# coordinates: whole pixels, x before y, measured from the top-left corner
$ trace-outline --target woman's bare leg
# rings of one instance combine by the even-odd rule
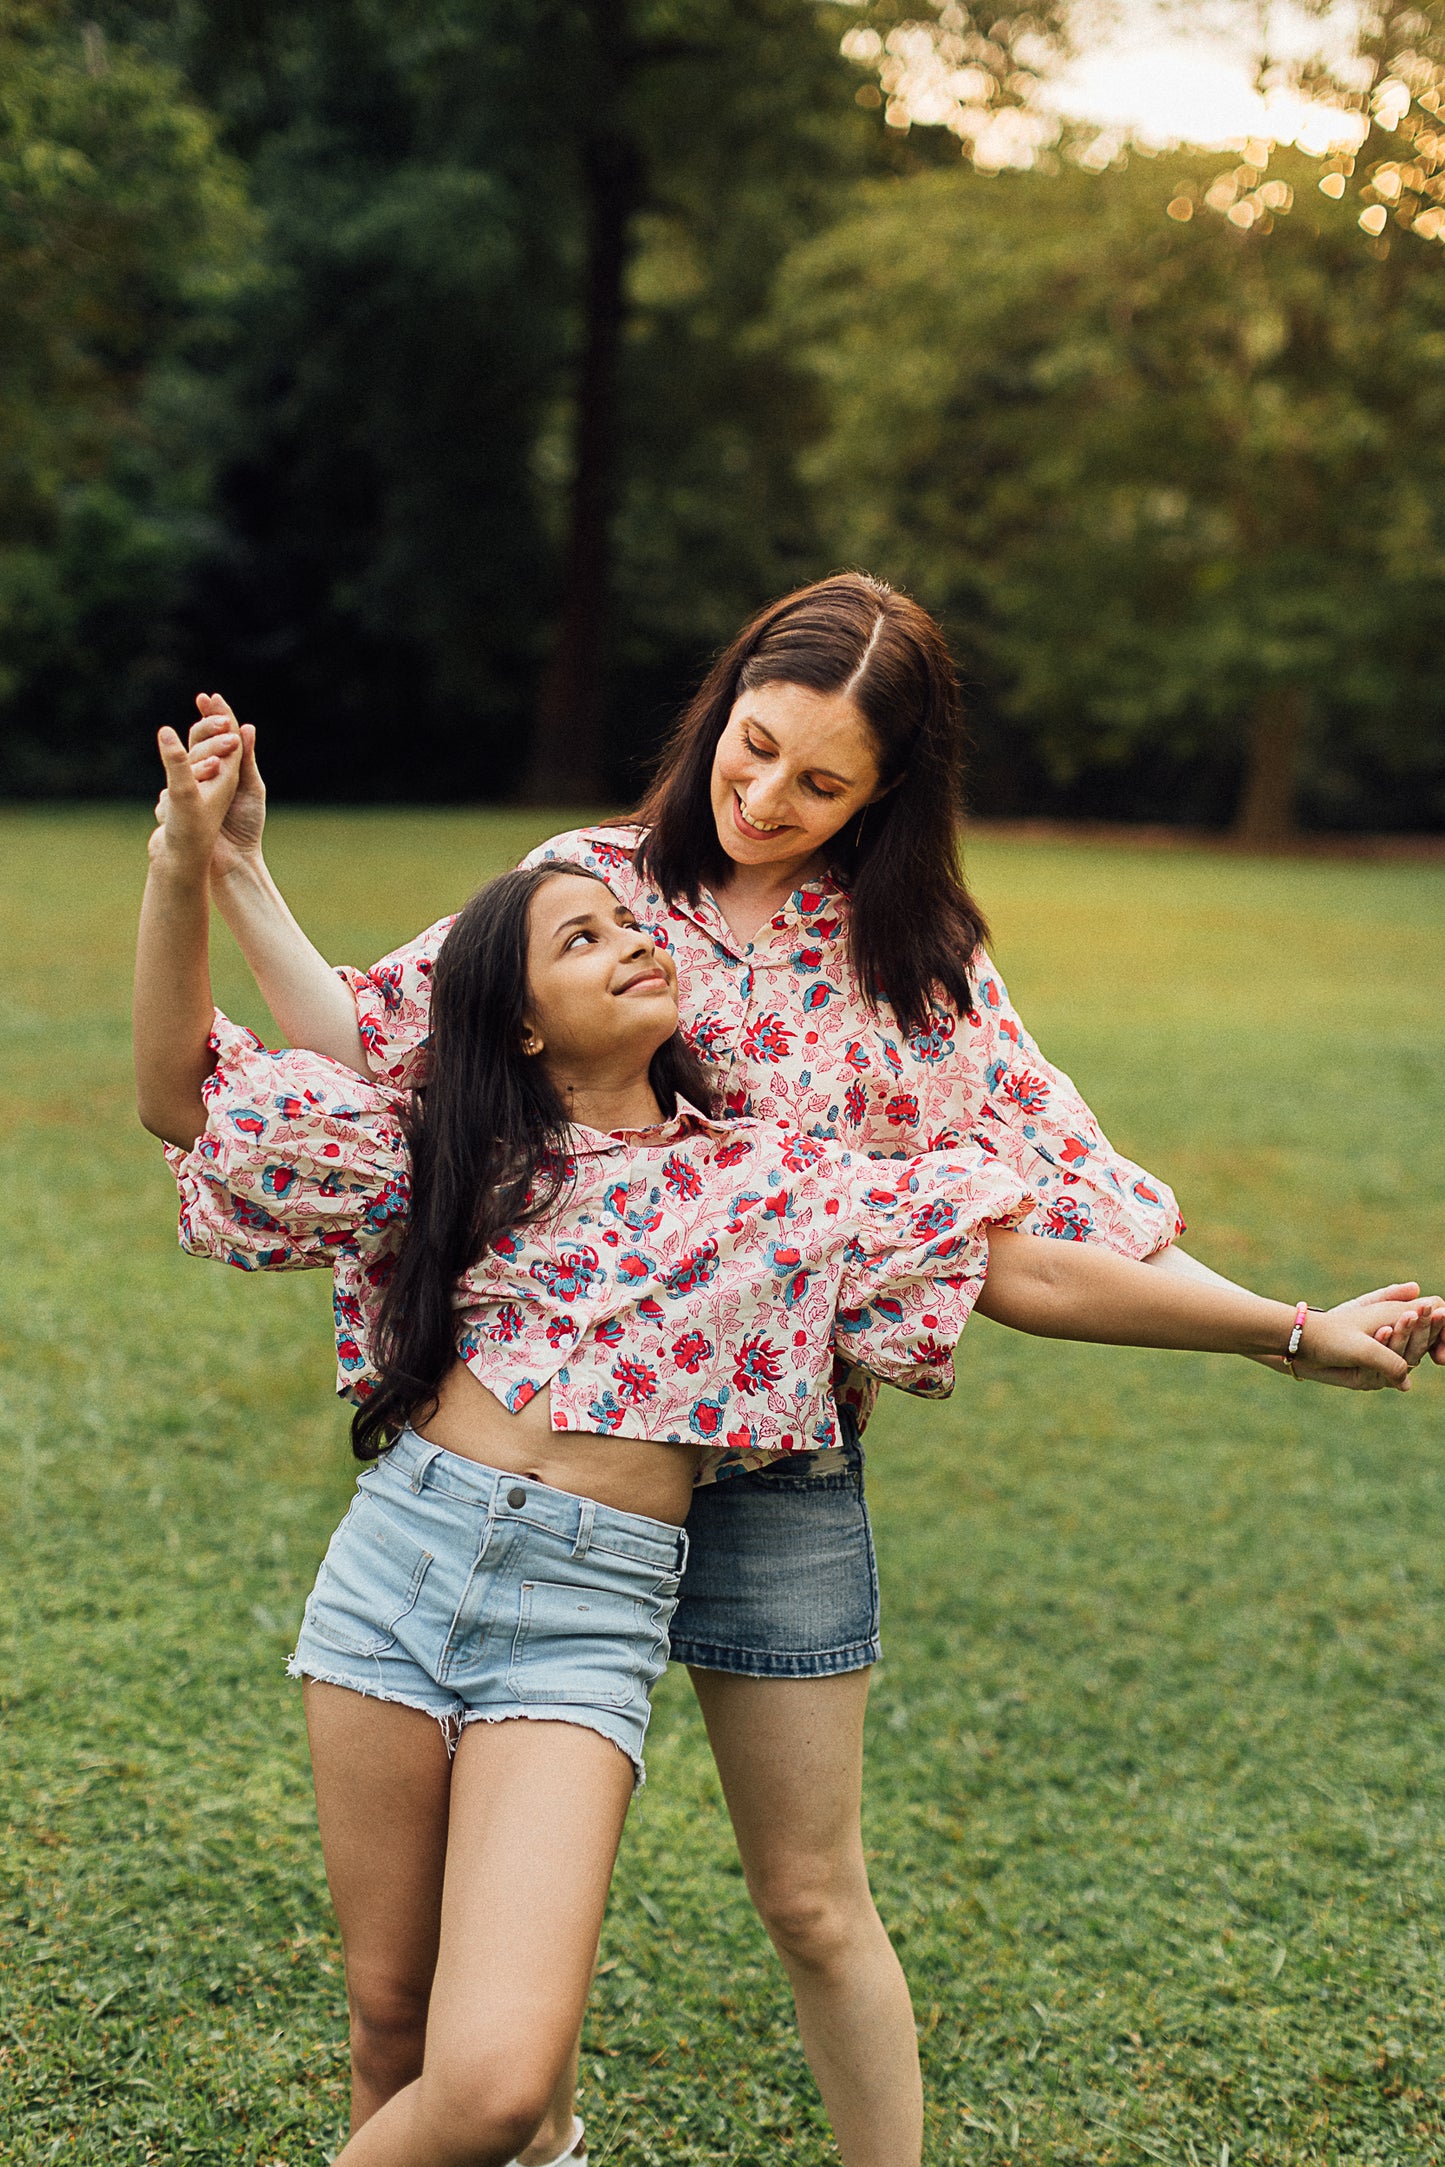
[[[585,2008],[613,1863],[632,1790],[632,1765],[608,1740],[578,1725],[520,1719],[471,1725],[462,1736],[452,1770],[444,1888],[422,2070],[359,2128],[338,2156],[338,2167],[500,2167],[531,2142],[567,2069]],[[373,1852],[403,1841],[399,1827],[371,1831]]]
[[[867,1669],[819,1679],[767,1679],[693,1669],[691,1675],[701,1705],[752,1897],[790,1978],[803,2045],[846,2167],[916,2167],[922,2148],[922,2093],[914,2019],[906,1979],[871,1898],[861,1835],[862,1737],[869,1678]]]

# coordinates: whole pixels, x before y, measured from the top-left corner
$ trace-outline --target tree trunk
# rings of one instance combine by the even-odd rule
[[[1251,717],[1247,744],[1245,773],[1233,831],[1239,841],[1254,847],[1271,847],[1287,842],[1295,835],[1294,802],[1299,760],[1307,725],[1307,707],[1304,693],[1299,687],[1282,687],[1261,694]]]
[[[611,592],[611,523],[619,349],[625,310],[625,277],[632,219],[640,196],[641,166],[635,146],[618,132],[599,132],[585,147],[585,173],[588,201],[584,326],[573,425],[573,468],[561,606],[555,645],[541,681],[523,795],[533,803],[556,805],[596,804],[608,793],[604,727]]]

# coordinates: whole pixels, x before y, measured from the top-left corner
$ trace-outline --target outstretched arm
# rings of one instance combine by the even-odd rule
[[[208,956],[209,865],[216,834],[235,787],[239,763],[239,744],[193,766],[176,732],[164,727],[158,738],[170,799],[169,818],[150,838],[150,861],[138,932],[133,1018],[137,1108],[142,1125],[166,1141],[190,1149],[206,1124],[201,1088],[212,1066],[209,1042],[213,1013]]]
[[[266,793],[255,757],[255,726],[239,724],[221,695],[198,695],[199,719],[190,732],[191,763],[201,762],[219,751],[239,750],[239,770],[235,792],[217,836],[211,869],[211,898],[232,932],[283,1037],[293,1045],[324,1054],[364,1076],[369,1072],[358,1027],[354,997],[299,925],[266,866],[262,848]],[[169,782],[157,806],[157,822],[167,825],[174,796]]]
[[[1407,1334],[1397,1331],[1389,1339],[1397,1352],[1403,1353],[1412,1368],[1428,1356],[1438,1365],[1445,1366],[1445,1330],[1427,1304],[1420,1304],[1421,1286],[1414,1282],[1396,1282],[1370,1291],[1337,1306],[1337,1313],[1361,1312],[1382,1302],[1414,1304],[1422,1310],[1418,1324]],[[1239,1291],[1238,1284],[1216,1272],[1175,1243],[1143,1260],[1152,1268]],[[1339,1383],[1339,1376],[1301,1356],[1294,1363],[1295,1376],[1303,1381]],[[1252,1356],[1266,1366],[1285,1373],[1289,1367],[1282,1354]]]
[[[988,1230],[989,1273],[976,1307],[994,1320],[1035,1335],[1112,1344],[1282,1357],[1294,1322],[1294,1308],[1211,1278],[1154,1270],[1092,1244],[1049,1240],[1005,1230]],[[1406,1341],[1422,1312],[1430,1312],[1438,1331],[1445,1306],[1433,1299],[1346,1305],[1339,1311],[1309,1313],[1300,1354],[1315,1373],[1328,1369],[1332,1380],[1360,1389],[1409,1388],[1409,1366],[1403,1354],[1372,1336],[1378,1332]]]

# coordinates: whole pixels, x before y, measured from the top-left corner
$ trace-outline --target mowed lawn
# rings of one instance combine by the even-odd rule
[[[1445,1547],[1445,1372],[1426,1372],[1408,1398],[1308,1390],[1239,1362],[1054,1347],[974,1324],[947,1405],[888,1395],[868,1439],[887,1638],[871,1709],[867,1826],[878,1896],[912,1980],[928,2077],[930,2159],[986,2166],[1157,2161],[1192,2167],[1445,2160]],[[127,1037],[129,955],[148,817],[130,810],[0,814],[0,1130],[7,1208],[0,1277],[0,1711],[0,2161],[301,2163],[329,2158],[344,2114],[343,1985],[315,1837],[298,1697],[282,1670],[307,1587],[352,1480],[319,1276],[247,1278],[178,1255],[169,1176],[131,1114]],[[1176,1184],[1204,1258],[1279,1295],[1326,1301],[1404,1271],[1445,1281],[1445,869],[1287,863],[982,841],[970,858],[1012,990],[1045,1048],[1075,1074],[1118,1143]],[[649,1786],[626,1835],[587,2032],[583,2084],[594,2162],[616,2167],[811,2167],[835,2158],[794,2036],[788,1997],[749,1907],[687,1678],[669,1674],[658,1696]],[[272,859],[304,922],[337,959],[366,960],[422,925],[544,831],[531,815],[280,813]],[[219,954],[221,998],[264,1022],[234,957]]]

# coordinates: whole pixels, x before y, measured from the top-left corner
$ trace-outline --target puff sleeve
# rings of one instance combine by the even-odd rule
[[[966,1126],[1009,1163],[1031,1193],[1032,1205],[1022,1230],[1058,1238],[1091,1239],[1138,1262],[1171,1243],[1185,1228],[1171,1189],[1114,1149],[1070,1077],[1048,1061],[1024,1026],[992,961],[980,950],[975,977],[977,1013],[970,1050],[983,1069],[987,1095],[983,1108],[970,1107]]]
[[[166,1147],[180,1195],[181,1248],[249,1270],[317,1268],[388,1246],[397,1236],[410,1194],[399,1098],[325,1057],[300,1049],[274,1052],[218,1011],[210,1035],[217,1066],[203,1087],[207,1126],[190,1151]]]
[[[442,919],[364,971],[341,965],[337,971],[355,999],[358,1028],[372,1076],[391,1091],[405,1091],[422,1080],[430,1023],[431,979],[439,949],[454,920],[454,915]]]
[[[946,1397],[953,1391],[953,1351],[983,1286],[988,1268],[987,1227],[1018,1225],[1031,1209],[1030,1193],[1000,1158],[981,1150],[929,1154],[911,1159],[852,1161],[845,1197],[851,1225],[839,1287],[834,1343],[838,1356],[907,1391],[925,1397]]]

